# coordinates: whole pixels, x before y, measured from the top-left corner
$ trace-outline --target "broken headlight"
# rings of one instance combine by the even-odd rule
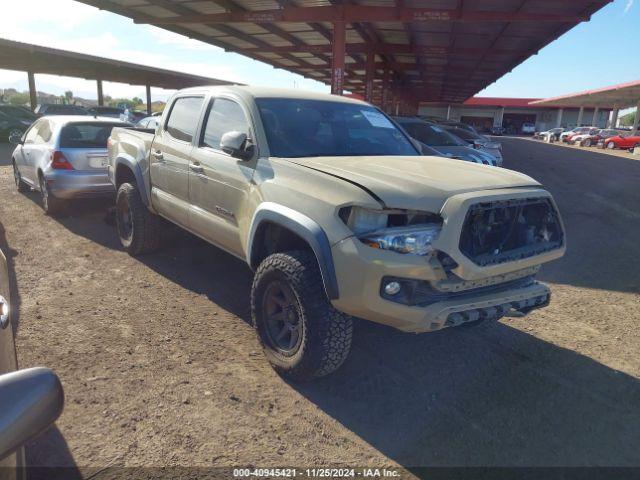
[[[389,250],[404,254],[427,255],[433,251],[431,244],[437,237],[441,230],[442,220],[439,215],[427,212],[393,209],[376,210],[357,207],[348,207],[347,211],[341,211],[340,216],[362,242],[371,247],[385,250]]]

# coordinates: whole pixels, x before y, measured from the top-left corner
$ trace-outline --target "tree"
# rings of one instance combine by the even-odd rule
[[[13,105],[25,105],[30,103],[30,97],[28,93],[17,93],[13,95],[9,98],[9,103]]]
[[[65,91],[64,94],[65,103],[70,105],[73,99],[73,92],[71,91]]]
[[[134,97],[132,100],[134,104],[135,105],[139,105],[143,103],[143,100],[138,97]]]

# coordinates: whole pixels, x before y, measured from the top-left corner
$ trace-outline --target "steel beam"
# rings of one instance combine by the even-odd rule
[[[140,16],[133,21],[137,23],[147,23],[159,25],[167,25],[197,23],[222,24],[231,22],[236,23],[246,23],[267,24],[278,22],[308,23],[313,22],[393,22],[412,23],[442,21],[447,22],[495,22],[500,23],[531,22],[575,23],[589,20],[589,15],[565,15],[525,12],[475,11],[422,8],[372,6],[354,5],[341,5],[310,7],[289,7],[278,9],[247,11],[232,11],[223,13],[207,14],[196,13],[165,17]]]
[[[375,66],[375,54],[372,52],[367,53],[365,75],[365,100],[371,104],[373,100],[373,89],[374,79],[376,71]]]
[[[144,87],[146,87],[146,104],[147,114],[151,115],[152,111],[151,98],[151,88],[149,84],[148,84]]]
[[[331,81],[331,94],[342,95],[343,91],[345,63],[346,24],[342,21],[333,22],[333,41]]]
[[[28,83],[29,89],[30,101],[31,111],[35,111],[37,104],[37,92],[35,82],[35,76],[32,71],[28,71]]]
[[[95,82],[97,82],[97,97],[98,105],[100,106],[104,106],[103,87],[102,81],[103,80],[99,79]]]

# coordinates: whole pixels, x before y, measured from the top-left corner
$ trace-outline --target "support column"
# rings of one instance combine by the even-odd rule
[[[331,93],[337,95],[342,95],[343,91],[344,78],[345,60],[346,24],[344,21],[335,21],[333,25],[332,52],[331,90]]]
[[[367,53],[366,61],[365,76],[365,101],[373,104],[373,91],[375,72],[375,53],[371,51]]]
[[[563,109],[564,108],[559,108],[558,111],[557,116],[556,127],[560,127],[562,123]]]
[[[37,104],[37,92],[35,84],[35,77],[33,72],[29,71],[28,74],[28,80],[30,100],[31,111],[35,111]]]
[[[450,120],[451,114],[451,107],[450,103],[447,107],[446,120]]]
[[[640,123],[640,100],[637,105],[637,106],[634,119],[633,127],[632,131],[635,136],[638,132],[638,130]]]
[[[385,69],[383,74],[382,97],[382,110],[386,113],[388,113],[389,94],[390,82],[390,69]]]
[[[610,128],[616,128],[617,121],[618,119],[619,109],[615,107],[614,108],[611,115]]]
[[[505,108],[503,107],[502,106],[498,112],[497,118],[494,119],[494,126],[497,127],[502,127]]]
[[[97,82],[97,97],[98,105],[100,106],[104,106],[103,87],[102,80],[98,79]]]
[[[595,107],[593,114],[591,125],[594,126],[599,126],[597,125],[599,118],[599,107]]]
[[[582,126],[582,123],[584,111],[584,107],[581,106],[578,113],[577,125],[578,127]]]
[[[146,99],[147,113],[150,115],[152,113],[151,102],[151,89],[150,85],[146,85]]]

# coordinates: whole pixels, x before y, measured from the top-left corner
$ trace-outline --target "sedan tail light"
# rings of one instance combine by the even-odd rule
[[[53,151],[51,158],[51,168],[58,170],[73,170],[74,168],[62,152],[58,151]]]

